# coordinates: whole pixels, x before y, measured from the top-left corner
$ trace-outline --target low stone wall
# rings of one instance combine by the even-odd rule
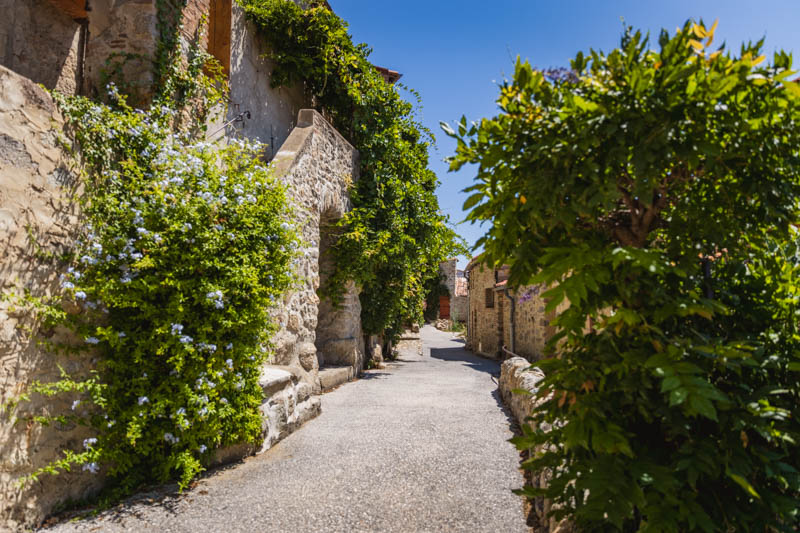
[[[538,368],[532,368],[530,362],[521,357],[513,357],[502,362],[499,389],[504,402],[520,425],[526,424],[530,425],[528,420],[536,406],[537,399],[536,395],[539,389],[539,385],[546,375]],[[551,509],[551,502],[543,498],[537,498],[532,504],[532,512],[535,516],[532,526],[534,533],[571,533],[573,529],[570,523],[565,520],[559,522],[554,519],[547,517]],[[549,480],[550,472],[546,470],[539,472],[526,472],[527,483],[535,487],[545,487]],[[530,394],[521,394],[513,393],[514,390],[524,390]],[[535,453],[535,449],[528,452]]]

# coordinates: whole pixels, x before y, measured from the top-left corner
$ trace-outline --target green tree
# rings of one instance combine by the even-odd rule
[[[762,41],[743,45],[738,55],[711,49],[715,28],[688,22],[672,36],[662,30],[656,51],[642,34],[627,28],[617,50],[577,55],[568,71],[542,73],[519,61],[513,79],[501,86],[498,116],[470,125],[466,121],[445,130],[459,141],[452,169],[474,162],[479,170],[466,205],[471,221],[492,221],[482,241],[487,262],[511,264],[511,284],[550,283],[549,310],[568,298],[570,306],[558,319],[559,333],[548,345],[554,357],[540,364],[546,372],[538,409],[517,446],[537,449],[525,468],[553,470],[549,488],[526,489],[527,496],[553,499],[557,517],[570,517],[582,529],[594,531],[793,531],[800,527],[800,384],[800,338],[797,331],[800,273],[797,229],[800,182],[800,88],[793,80],[791,55],[778,51],[769,65],[761,53]]]

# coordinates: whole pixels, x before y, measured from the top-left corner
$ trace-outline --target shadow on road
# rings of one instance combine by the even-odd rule
[[[499,363],[472,354],[459,347],[460,348],[430,348],[430,354],[432,358],[448,361],[459,361],[464,363],[464,365],[479,371],[488,373],[497,378],[500,374]]]

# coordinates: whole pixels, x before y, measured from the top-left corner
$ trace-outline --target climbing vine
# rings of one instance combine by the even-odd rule
[[[35,383],[25,395],[73,395],[72,411],[54,418],[91,426],[97,433],[61,459],[33,473],[28,479],[76,467],[95,473],[105,471],[110,477],[111,498],[129,493],[142,484],[177,479],[184,488],[212,458],[214,449],[236,443],[258,441],[262,433],[260,370],[270,353],[270,334],[276,330],[270,312],[293,281],[291,265],[299,240],[290,224],[285,192],[262,162],[263,147],[254,142],[233,141],[223,148],[205,140],[201,128],[186,120],[187,95],[202,106],[218,96],[219,84],[202,73],[210,58],[194,47],[188,57],[170,55],[166,81],[147,110],[135,109],[111,82],[104,105],[82,97],[54,96],[68,124],[84,172],[82,207],[85,224],[62,278],[63,293],[44,307],[45,328],[56,325],[69,327],[73,342],[53,344],[51,348],[97,359],[96,368],[87,376],[64,376],[57,383]]]
[[[438,264],[445,259],[464,250],[460,241],[440,212],[435,192],[438,180],[428,166],[428,149],[433,139],[431,133],[416,120],[413,105],[403,99],[395,86],[388,84],[368,60],[369,50],[365,44],[354,44],[347,32],[347,24],[321,2],[314,1],[305,9],[289,0],[239,0],[247,16],[259,29],[271,48],[268,56],[276,65],[272,73],[272,86],[302,84],[325,115],[354,145],[360,153],[361,174],[351,193],[353,209],[340,221],[338,239],[333,249],[336,265],[327,294],[336,298],[349,279],[361,285],[362,323],[365,333],[384,333],[391,337],[401,332],[404,321],[421,321],[426,281],[438,275]]]

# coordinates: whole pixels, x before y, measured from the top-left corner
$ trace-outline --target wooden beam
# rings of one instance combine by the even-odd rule
[[[74,20],[80,20],[85,19],[89,16],[86,10],[86,0],[50,0],[51,3],[69,16]]]

